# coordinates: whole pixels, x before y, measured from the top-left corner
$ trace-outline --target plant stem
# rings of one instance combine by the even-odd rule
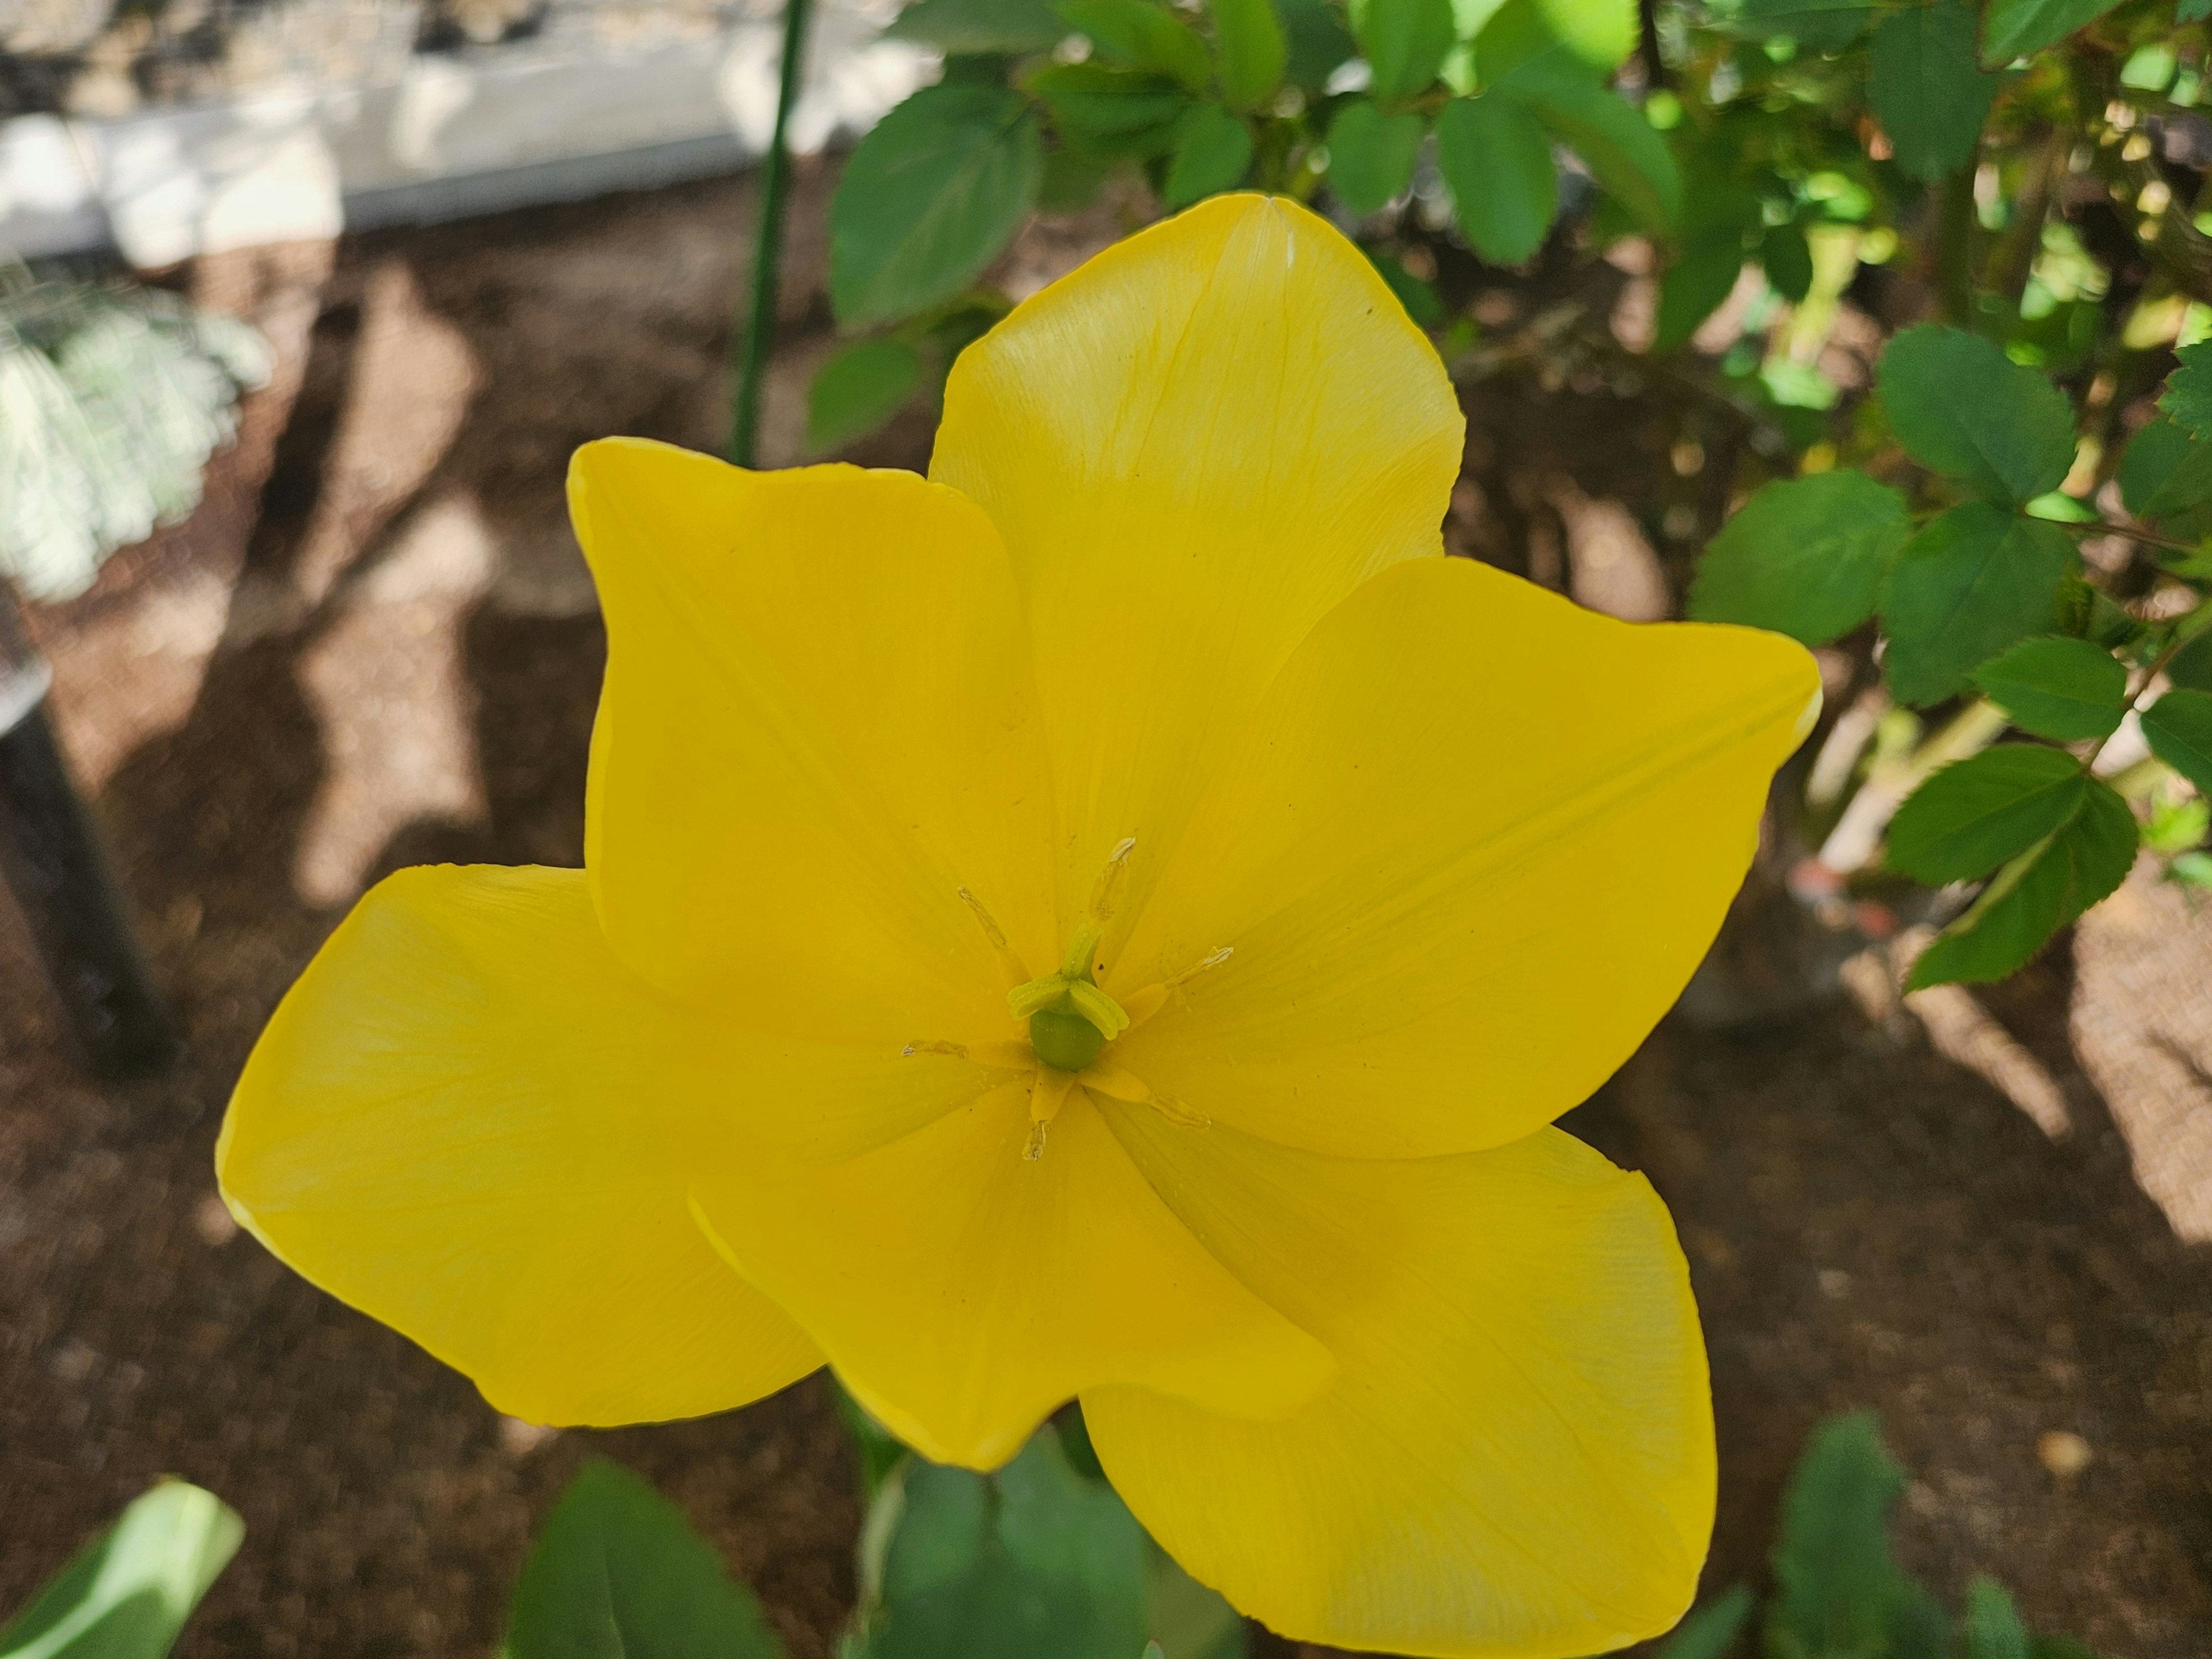
[[[2142,544],[2185,554],[2195,555],[2203,550],[2199,545],[2103,521],[2079,523],[2045,519],[2039,522],[2050,523],[2067,533],[2086,536],[2112,534]]]
[[[737,465],[751,468],[756,463],[762,403],[777,313],[779,274],[791,167],[787,137],[788,121],[799,97],[809,0],[786,0],[777,101],[770,142],[762,166],[760,204],[748,308],[741,337],[741,353],[734,389],[729,459]]]

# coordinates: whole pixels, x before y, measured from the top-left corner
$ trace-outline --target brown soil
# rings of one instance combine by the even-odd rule
[[[169,1077],[103,1089],[75,1071],[12,913],[0,917],[0,1609],[15,1605],[101,1519],[163,1472],[204,1483],[244,1512],[248,1540],[185,1639],[184,1656],[483,1656],[533,1522],[584,1455],[603,1449],[647,1474],[682,1503],[763,1595],[797,1659],[826,1656],[852,1592],[854,1474],[826,1393],[813,1382],[744,1413],[674,1427],[546,1437],[500,1419],[457,1375],[299,1281],[234,1230],[214,1197],[210,1152],[228,1085],[272,1003],[360,888],[387,868],[430,859],[576,862],[585,749],[603,641],[559,502],[566,453],[584,438],[621,430],[714,447],[721,427],[720,353],[752,206],[744,185],[712,185],[444,228],[225,258],[193,275],[204,295],[260,316],[286,362],[194,520],[115,562],[92,596],[41,615],[65,739],[103,817],[191,1051]],[[1808,1425],[1826,1410],[1873,1405],[1917,1478],[1900,1518],[1905,1554],[1950,1598],[1983,1570],[2012,1583],[2033,1620],[2133,1659],[2192,1659],[2212,1642],[2212,1252],[2203,1242],[2202,1136],[2212,1120],[2212,925],[2142,886],[2044,967],[1977,1004],[1817,1007],[1728,1032],[1672,1021],[1571,1126],[1659,1183],[1688,1242],[1712,1346],[1724,1470],[1712,1583],[1757,1578],[1783,1474]],[[1619,441],[1650,425],[1634,388],[1517,378],[1486,386],[1453,538],[1626,611],[1665,593],[1650,546],[1684,474],[1661,446]],[[770,394],[771,463],[792,459],[804,374],[828,344],[818,290],[823,178],[810,173],[800,204],[782,372]],[[1078,257],[1080,225],[1033,236],[1016,256],[1034,281]],[[2039,1435],[2081,1434],[2093,1459],[2063,1482],[2038,1462]],[[864,459],[914,465],[927,441],[919,417],[872,442]],[[2071,1139],[2051,1141],[2006,1091],[2069,1115]]]

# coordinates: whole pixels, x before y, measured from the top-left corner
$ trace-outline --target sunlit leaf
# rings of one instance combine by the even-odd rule
[[[605,1460],[587,1462],[547,1516],[515,1586],[504,1659],[781,1659],[782,1650],[750,1592],[732,1581],[717,1553],[691,1528],[682,1512],[635,1476]]]
[[[161,1659],[169,1652],[189,1615],[233,1557],[245,1532],[239,1516],[210,1492],[183,1482],[164,1480],[134,1501],[109,1530],[81,1550],[0,1632],[0,1659]]]
[[[2078,762],[2063,751],[2035,744],[2008,744],[1937,769],[1899,809],[1890,825],[1886,860],[1892,869],[1929,885],[1979,878],[2030,848],[2064,824],[2080,807],[2089,781]]]
[[[1194,29],[1158,0],[1060,0],[1060,15],[1073,29],[1089,38],[1103,58],[1130,68],[1169,76],[1194,92],[1202,88],[1212,80],[1212,63],[1206,44]]]
[[[1272,0],[1207,0],[1214,27],[1214,46],[1222,88],[1234,107],[1249,110],[1261,106],[1282,84],[1290,51],[1283,21]]]
[[[2100,739],[2117,729],[2125,713],[2126,670],[2110,653],[2084,640],[2060,635],[2031,638],[2015,645],[1974,672],[1974,681],[2022,730],[2063,743]]]
[[[1897,492],[1853,470],[1838,471],[1768,483],[1751,497],[1709,544],[1698,567],[1689,598],[1689,613],[1697,619],[1769,628],[1812,645],[1824,644],[1865,622],[1911,529],[1905,501]]]
[[[889,36],[932,45],[950,54],[1017,54],[1048,49],[1070,32],[1058,15],[1052,0],[920,0],[899,14],[885,31]]]
[[[2154,755],[2190,781],[2201,792],[2212,797],[2212,692],[2193,690],[2170,690],[2141,713],[2142,732]]]
[[[2158,405],[2169,417],[2202,439],[2212,441],[2212,340],[2179,348],[2177,354],[2179,364],[2168,379]]]
[[[2041,374],[2011,362],[1992,342],[1960,330],[1926,324],[1903,331],[1892,339],[1878,363],[1877,387],[1893,429],[1914,459],[2006,504],[2021,505],[2057,488],[2071,469],[2075,448],[2072,414],[2064,397]]]
[[[1164,205],[1173,210],[1243,183],[1254,154],[1254,137],[1244,121],[1216,104],[1194,103],[1187,106],[1175,120],[1175,145],[1162,194]]]
[[[1983,57],[1991,67],[1999,67],[2052,45],[2112,9],[2118,0],[1991,0],[1983,29]]]
[[[1407,188],[1427,123],[1418,112],[1386,112],[1370,100],[1362,98],[1346,101],[1339,111],[1328,133],[1329,185],[1340,200],[1352,213],[1363,215],[1379,210]]]
[[[1882,600],[1882,618],[1888,641],[1884,666],[1892,688],[1904,702],[1925,705],[1959,692],[1972,672],[2021,639],[2051,631],[2057,625],[2057,605],[2061,582],[2079,562],[2072,539],[2051,524],[2017,517],[1989,503],[1976,501],[1954,507],[1922,529],[1901,550]]]
[[[1558,208],[1558,179],[1548,135],[1534,114],[1511,97],[1494,93],[1482,97],[1454,99],[1446,105],[1437,118],[1437,163],[1452,197],[1455,216],[1470,245],[1486,259],[1498,264],[1517,264],[1532,257],[1542,246]]]
[[[1350,0],[1349,11],[1353,34],[1370,67],[1370,94],[1387,106],[1416,95],[1433,83],[1445,58],[1455,43],[1455,27],[1449,0]]]
[[[965,288],[1007,245],[1034,205],[1042,168],[1042,148],[1036,118],[1022,98],[1001,87],[949,82],[922,89],[894,109],[861,141],[844,168],[831,209],[830,295],[840,320],[848,327],[901,319],[941,303]]]

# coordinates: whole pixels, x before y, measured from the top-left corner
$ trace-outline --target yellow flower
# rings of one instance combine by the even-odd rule
[[[1581,1655],[1658,1632],[1686,1607],[1709,1538],[1715,1478],[1706,1367],[1683,1261],[1650,1188],[1548,1124],[1616,1069],[1685,983],[1746,868],[1769,775],[1803,732],[1818,684],[1807,653],[1779,637],[1723,627],[1623,625],[1441,549],[1439,526],[1462,453],[1462,417],[1438,361],[1360,254],[1321,220],[1279,199],[1223,198],[1119,244],[1023,306],[958,362],[929,477],[832,465],[762,475],[636,440],[588,445],[571,471],[572,511],[605,605],[611,657],[591,754],[585,868],[404,870],[366,896],[283,1003],[242,1075],[217,1156],[238,1218],[297,1269],[470,1374],[500,1409],[540,1422],[608,1424],[702,1414],[759,1398],[828,1362],[867,1408],[933,1459],[995,1467],[1062,1401],[1080,1398],[1100,1460],[1139,1520],[1198,1577],[1289,1636],[1425,1654]]]

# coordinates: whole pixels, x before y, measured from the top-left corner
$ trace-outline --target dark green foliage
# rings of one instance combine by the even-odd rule
[[[1525,101],[1546,127],[1581,157],[1600,185],[1648,231],[1662,235],[1671,233],[1682,211],[1682,189],[1680,172],[1664,141],[1642,114],[1605,88],[1568,76],[1524,77],[1503,83],[1498,89]]]
[[[1915,1621],[1926,1595],[1902,1574],[1891,1554],[1887,1531],[1887,1514],[1905,1486],[1905,1475],[1881,1443],[1877,1421],[1870,1412],[1831,1419],[1816,1429],[1794,1470],[1785,1493],[1779,1535],[1771,1558],[1777,1593],[1765,1620],[1766,1648],[1772,1659],[1869,1659],[1894,1651],[1893,1635]]]
[[[0,1632],[0,1659],[35,1653],[42,1659],[161,1659],[171,1650],[190,1614],[239,1548],[244,1529],[239,1516],[209,1492],[183,1482],[164,1480],[134,1501],[109,1530],[86,1546]]]
[[[1904,7],[1887,15],[1874,31],[1869,63],[1869,101],[1893,143],[1897,165],[1915,177],[1930,182],[1972,162],[1996,87],[1996,77],[1983,72],[1976,57],[1976,10],[1964,0],[1931,0],[1930,3]]]
[[[732,1580],[716,1552],[693,1531],[681,1512],[635,1476],[603,1459],[586,1463],[546,1518],[515,1586],[503,1659],[781,1659],[782,1651],[750,1592]]]
[[[2051,635],[2025,641],[1985,665],[1974,674],[1975,682],[2022,730],[2063,743],[2102,739],[2117,729],[2125,713],[2127,674],[2124,665],[2109,653],[2082,639]]]
[[[885,32],[891,36],[933,45],[951,54],[1017,54],[1050,48],[1068,32],[1051,0],[918,0],[898,15]]]
[[[1289,58],[1289,43],[1282,21],[1272,0],[1214,0],[1210,8],[1214,21],[1214,44],[1221,85],[1232,107],[1254,109],[1266,100],[1282,83]]]
[[[2169,378],[2159,406],[2173,421],[2201,439],[2212,440],[2212,340],[2181,348],[2177,354],[2179,365]]]
[[[1006,246],[1035,202],[1042,167],[1042,146],[1036,118],[1024,100],[1009,90],[964,82],[947,82],[920,92],[894,110],[862,141],[848,163],[831,210],[830,295],[840,320],[848,326],[898,319],[943,302],[959,292]]]
[[[2112,9],[2118,0],[1991,0],[1984,25],[1984,58],[1995,69],[2057,42]]]
[[[1995,1579],[1979,1576],[1969,1583],[1962,1631],[1966,1659],[2032,1659],[2029,1637],[2008,1593]]]
[[[2043,375],[2011,362],[1990,341],[1957,329],[1923,325],[1904,331],[1891,340],[1880,362],[1877,385],[1893,428],[1915,459],[2004,504],[2019,506],[2057,489],[2072,465],[2075,447],[2072,416],[2064,398]]]
[[[2124,501],[2130,513],[2147,520],[2177,515],[2212,499],[2212,445],[2197,439],[2171,419],[2160,418],[2148,422],[2130,440],[2124,457],[2119,476]]]
[[[1972,671],[2022,638],[2051,630],[2057,623],[2057,605],[2061,582],[2078,561],[2072,541],[2052,525],[2014,516],[1991,504],[1977,501],[1960,506],[1938,517],[1906,544],[1897,562],[1883,605],[1883,622],[1890,641],[1885,671],[1896,696],[1911,704],[1936,702],[1960,690]]]
[[[1170,165],[1161,191],[1164,205],[1176,210],[1210,195],[1231,189],[1242,183],[1254,155],[1254,140],[1246,122],[1218,105],[1194,103],[1186,106],[1176,118]]]
[[[2064,751],[2033,744],[2004,744],[1941,769],[1901,806],[1891,825],[1888,846],[1889,867],[1931,886],[1987,876],[2061,827],[2079,810],[2088,784],[2080,764]]]
[[[830,451],[877,428],[905,404],[921,384],[926,370],[920,355],[912,346],[896,339],[879,338],[859,342],[842,349],[818,370],[809,388],[806,437],[808,450],[817,454]]]
[[[2197,690],[2171,690],[2142,712],[2143,734],[2155,756],[2188,779],[2201,792],[2212,796],[2212,692]]]
[[[1772,227],[1762,237],[1759,252],[1762,268],[1776,291],[1793,303],[1802,302],[1809,292],[1814,275],[1812,251],[1803,228],[1793,223]]]
[[[1504,94],[1493,93],[1481,97],[1454,99],[1439,112],[1436,127],[1437,166],[1452,193],[1455,216],[1470,245],[1488,261],[1508,265],[1526,262],[1541,247],[1558,208],[1558,178],[1549,139],[1542,125],[1527,106]]]
[[[1746,0],[1731,21],[1739,31],[1758,40],[1786,38],[1811,51],[1829,52],[1839,52],[1856,40],[1872,21],[1875,9],[1864,0]]]
[[[1855,471],[1836,471],[1767,484],[1732,518],[1709,546],[1693,580],[1688,607],[1693,618],[1769,628],[1814,646],[1838,637],[1867,620],[1910,529],[1905,503],[1896,492]]]
[[[1058,9],[1064,22],[1091,40],[1100,55],[1109,62],[1172,77],[1193,92],[1202,90],[1212,78],[1212,65],[1206,43],[1192,27],[1158,0],[1063,0]]]
[[[1407,188],[1427,124],[1414,112],[1386,112],[1370,100],[1358,98],[1345,103],[1329,131],[1330,182],[1339,198],[1352,212],[1363,215],[1376,211]]]
[[[1351,0],[1350,13],[1353,35],[1370,66],[1370,94],[1378,101],[1389,106],[1414,96],[1432,84],[1455,41],[1455,21],[1450,0]]]
[[[1738,1584],[1685,1617],[1660,1648],[1656,1659],[1722,1659],[1734,1650],[1753,1608],[1754,1599],[1748,1587]]]

